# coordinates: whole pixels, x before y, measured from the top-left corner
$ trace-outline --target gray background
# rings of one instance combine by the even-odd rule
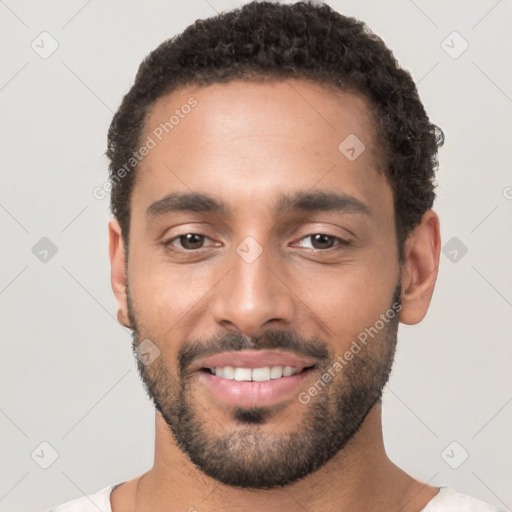
[[[2,337],[0,409],[0,511],[37,512],[140,474],[152,466],[155,415],[138,379],[129,332],[115,321],[116,304],[111,290],[107,246],[108,199],[96,200],[91,191],[107,178],[106,134],[112,115],[133,80],[139,62],[151,49],[195,20],[241,4],[231,0],[150,1],[42,1],[0,0],[0,38],[1,172],[0,207],[1,235],[0,298]],[[512,507],[512,385],[511,381],[512,281],[512,208],[511,137],[512,90],[511,49],[512,1],[328,1],[342,13],[362,18],[393,49],[401,65],[412,72],[429,116],[446,131],[447,143],[441,151],[437,211],[440,215],[444,250],[436,292],[427,318],[419,326],[401,326],[395,369],[384,396],[384,436],[389,456],[409,473],[434,485],[446,484],[502,507]],[[39,52],[51,49],[51,40],[39,34],[45,30],[58,42],[59,48],[45,60],[31,47],[32,40]],[[59,456],[46,470],[39,466],[51,463],[51,450],[41,442],[48,442]],[[48,251],[46,237],[58,248],[55,255]]]

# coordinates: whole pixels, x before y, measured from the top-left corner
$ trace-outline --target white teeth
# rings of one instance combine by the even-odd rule
[[[270,378],[273,379],[281,378],[283,375],[283,367],[281,366],[272,366],[270,370]]]
[[[292,367],[288,366],[286,366],[283,371],[283,376],[285,377],[290,376],[294,374],[293,369]]]
[[[255,381],[266,381],[270,380],[270,368],[268,367],[264,367],[262,368],[257,368],[252,370],[252,380]]]
[[[224,379],[239,381],[250,381],[261,382],[284,377],[288,377],[298,373],[303,370],[289,366],[278,366],[254,368],[255,369],[245,368],[236,368],[229,366],[212,368],[211,370],[216,376],[226,378]]]
[[[223,372],[222,376],[227,379],[234,380],[235,370],[233,367],[229,366],[223,368]]]
[[[251,381],[252,372],[251,369],[245,368],[236,368],[234,374],[234,380],[237,381]]]

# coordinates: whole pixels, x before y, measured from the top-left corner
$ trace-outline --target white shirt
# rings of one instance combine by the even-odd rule
[[[421,512],[508,512],[503,509],[499,509],[480,500],[459,493],[447,486],[441,486],[438,494],[423,508]],[[49,512],[112,512],[110,501],[110,493],[124,481],[120,483],[108,486],[94,494],[75,499],[48,511]]]

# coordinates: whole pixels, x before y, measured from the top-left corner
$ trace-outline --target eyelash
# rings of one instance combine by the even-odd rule
[[[341,248],[349,246],[351,244],[348,240],[332,235],[326,233],[318,232],[304,236],[299,240],[301,241],[305,239],[310,238],[316,235],[323,235],[337,242],[337,246],[332,247],[325,249],[316,249],[314,248],[308,250],[312,251],[326,253],[333,251],[340,250]],[[212,239],[206,235],[200,233],[192,232],[188,232],[176,236],[163,243],[166,248],[172,251],[176,251],[176,249],[171,248],[172,242],[173,242],[187,235],[194,235],[202,237],[206,240],[207,239]],[[203,250],[206,248],[202,247],[197,249],[177,249],[177,251],[183,251],[192,254]]]

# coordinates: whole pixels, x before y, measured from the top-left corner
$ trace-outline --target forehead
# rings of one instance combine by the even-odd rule
[[[388,187],[387,182],[379,172],[380,158],[374,139],[373,118],[363,95],[303,80],[261,82],[236,81],[205,86],[187,86],[157,100],[147,117],[142,140],[153,140],[154,148],[145,156],[138,169],[134,196],[143,198],[146,203],[175,190],[186,192],[207,191],[218,197],[228,195],[239,200],[269,197],[272,191],[312,189],[321,181],[322,189],[337,188],[355,197],[376,195],[375,187]]]
[[[211,85],[183,87],[157,100],[151,109],[144,128],[144,135],[150,135],[163,124],[171,122],[163,136],[172,134],[176,140],[182,135],[190,135],[187,126],[194,131],[194,136],[207,142],[213,138],[229,141],[246,137],[293,137],[297,143],[311,145],[331,136],[335,139],[355,133],[364,140],[368,149],[373,150],[375,145],[373,138],[373,117],[369,111],[367,99],[360,93],[340,90],[332,85],[322,84],[307,80],[291,79],[292,80],[256,82],[237,80],[226,83],[216,83]],[[192,100],[198,105],[191,110],[188,106]]]

